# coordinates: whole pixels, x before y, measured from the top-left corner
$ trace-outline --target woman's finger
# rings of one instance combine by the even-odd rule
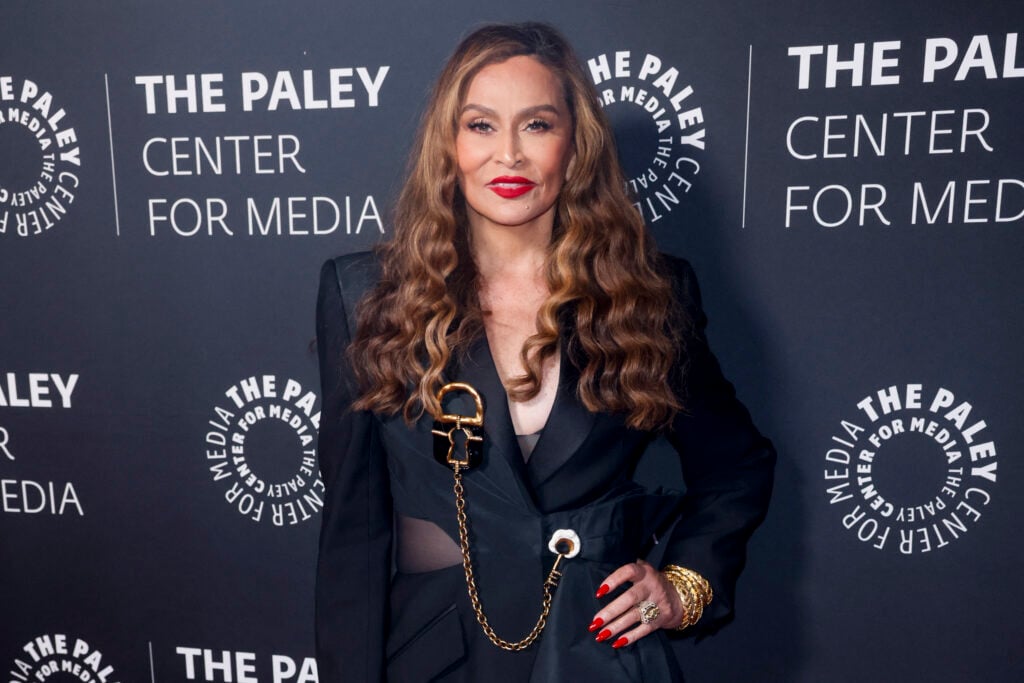
[[[610,574],[598,588],[596,592],[596,597],[600,598],[612,592],[622,585],[627,582],[635,582],[641,579],[643,575],[643,568],[642,561],[629,563],[620,567]]]
[[[591,632],[597,631],[596,639],[600,642],[611,640],[613,647],[619,648],[632,643],[660,628],[680,623],[682,607],[674,590],[660,573],[651,565],[641,560],[621,567],[611,574],[602,585],[608,587],[602,596],[628,583],[632,584],[595,615],[590,625]],[[658,615],[649,624],[642,624],[639,604],[647,600],[654,602],[658,609]]]
[[[640,639],[652,633],[659,628],[654,622],[647,624],[639,624],[633,629],[623,632],[611,642],[613,648],[618,649],[632,644],[636,642]]]

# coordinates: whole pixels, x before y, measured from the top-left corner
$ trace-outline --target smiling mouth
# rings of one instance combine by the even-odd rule
[[[527,193],[537,185],[527,178],[502,176],[494,179],[486,187],[499,196],[508,199],[515,198]]]

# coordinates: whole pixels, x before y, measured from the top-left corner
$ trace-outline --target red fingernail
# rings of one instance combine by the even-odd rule
[[[610,587],[606,584],[602,584],[599,588],[596,593],[596,598],[600,598],[604,596],[610,592]]]
[[[612,645],[613,649],[618,649],[628,644],[628,639],[624,636],[617,639]]]
[[[602,642],[610,638],[612,634],[610,630],[606,629],[598,634],[595,639],[598,642]]]
[[[597,616],[588,627],[588,631],[592,632],[596,630],[601,627],[604,623],[603,619]]]

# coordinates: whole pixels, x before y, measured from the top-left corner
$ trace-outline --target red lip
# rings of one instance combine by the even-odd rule
[[[493,179],[488,183],[487,188],[503,198],[510,199],[518,197],[530,191],[535,187],[535,183],[527,178],[516,176],[501,176]]]

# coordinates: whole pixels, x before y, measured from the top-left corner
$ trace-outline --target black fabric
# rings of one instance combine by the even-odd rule
[[[635,464],[655,435],[627,428],[620,416],[588,413],[574,396],[579,373],[571,362],[562,362],[558,390],[548,423],[528,463],[523,462],[512,427],[505,394],[484,339],[475,345],[462,363],[449,369],[447,380],[469,382],[484,398],[486,436],[482,464],[464,476],[474,563],[483,606],[498,634],[516,640],[530,630],[541,608],[541,585],[553,559],[546,543],[554,529],[574,528],[583,540],[580,556],[566,562],[544,635],[523,656],[509,655],[507,661],[529,662],[528,675],[513,665],[492,670],[489,681],[678,681],[682,678],[663,631],[619,651],[595,642],[585,628],[602,603],[593,596],[602,579],[617,566],[646,555],[653,534],[677,518],[681,519],[665,541],[665,561],[694,568],[710,580],[717,596],[700,627],[709,628],[729,617],[735,582],[744,560],[746,539],[764,516],[771,488],[774,450],[755,429],[703,339],[704,318],[695,278],[686,261],[670,260],[677,298],[694,323],[685,342],[692,372],[686,388],[687,411],[676,419],[669,436],[678,453],[686,480],[686,492],[645,488],[631,479]],[[385,644],[391,627],[414,630],[440,621],[453,603],[468,636],[465,658],[454,662],[446,648],[422,648],[421,669],[474,672],[482,661],[503,661],[507,654],[476,638],[478,632],[456,567],[416,576],[421,590],[390,593],[392,512],[432,521],[457,540],[451,471],[432,459],[429,418],[408,427],[400,417],[382,418],[346,410],[352,396],[351,373],[342,353],[354,329],[351,311],[376,278],[374,257],[362,253],[329,261],[322,272],[318,314],[318,334],[324,404],[318,452],[327,489],[317,579],[317,654],[321,682],[385,680]]]
[[[531,434],[516,435],[517,442],[524,461],[529,462],[532,453],[540,437],[542,432],[538,431],[538,432]]]
[[[462,559],[460,548],[442,529],[432,522],[396,514],[394,533],[395,564],[398,572],[407,573],[418,573],[436,570],[455,565],[461,565]]]

